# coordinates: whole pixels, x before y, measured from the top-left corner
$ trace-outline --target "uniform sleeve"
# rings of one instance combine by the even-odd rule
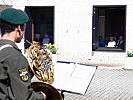
[[[43,100],[43,95],[39,93],[32,90],[33,89],[28,89],[28,87],[31,83],[31,79],[30,74],[28,70],[29,66],[28,68],[28,63],[26,59],[26,58],[21,55],[13,57],[10,57],[6,62],[8,66],[8,72],[10,80],[10,84],[12,93],[16,100]]]

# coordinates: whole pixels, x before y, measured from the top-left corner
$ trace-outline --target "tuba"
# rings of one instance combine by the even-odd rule
[[[36,77],[41,81],[43,82],[35,82],[31,83],[31,86],[30,84],[29,88],[33,88],[33,90],[37,92],[40,91],[44,92],[46,94],[47,100],[62,100],[61,94],[59,93],[57,89],[56,89],[51,85],[54,81],[54,66],[52,61],[52,57],[49,56],[49,52],[44,48],[41,48],[38,42],[33,42],[30,47],[26,49],[26,56],[31,70]]]

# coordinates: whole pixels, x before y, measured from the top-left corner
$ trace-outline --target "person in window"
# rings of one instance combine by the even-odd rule
[[[106,40],[101,36],[99,36],[99,47],[105,47],[106,43]]]
[[[113,36],[110,36],[109,41],[107,47],[115,47],[116,45],[116,41],[115,41]]]
[[[50,43],[50,39],[47,33],[44,35],[43,41],[42,39],[42,43],[43,45],[46,44]]]
[[[119,38],[116,45],[116,48],[123,49],[124,49],[124,43],[123,36],[119,36]]]
[[[2,70],[2,66],[0,69],[0,100],[46,100],[46,95],[42,92],[37,92],[33,91],[33,89],[27,87],[31,85],[31,73],[28,62],[24,55],[21,52],[21,51],[15,43],[20,43],[25,31],[26,25],[26,21],[27,23],[29,18],[28,15],[26,13],[21,10],[13,8],[7,8],[2,11],[1,10],[0,17],[1,37],[0,40],[0,47],[4,49],[1,49],[0,52],[0,63],[4,66]],[[5,48],[4,47],[4,46],[9,46]],[[3,74],[3,78],[2,76]]]

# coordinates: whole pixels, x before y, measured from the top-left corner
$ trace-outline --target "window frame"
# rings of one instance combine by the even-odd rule
[[[127,8],[126,7],[128,6],[124,5],[93,5],[93,9],[92,24],[92,51],[104,51],[119,52],[125,52],[126,48],[126,10]],[[122,33],[123,31],[124,43],[124,49],[120,50],[122,49],[111,48],[107,47],[102,48],[104,47],[100,48],[102,47],[99,47],[98,43],[99,45],[98,38],[98,34],[99,36],[98,31],[99,33],[98,26],[99,17],[100,15],[99,14],[100,10],[98,9],[105,9],[103,10],[110,9],[120,9],[121,12],[121,8],[122,9],[124,16],[122,21],[124,22],[122,22],[123,26],[123,30]],[[108,33],[104,33],[104,35],[106,34]],[[117,19],[116,17],[115,21]],[[104,30],[106,30],[105,27]],[[105,20],[105,22],[104,25],[106,22]],[[102,16],[102,13],[101,14]]]

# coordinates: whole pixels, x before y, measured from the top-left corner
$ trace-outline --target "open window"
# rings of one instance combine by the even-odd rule
[[[92,36],[92,50],[95,51],[118,51],[123,52],[125,51],[126,39],[126,5],[104,6],[99,6],[95,5],[94,7],[93,5],[93,15]],[[119,40],[120,38],[121,42]]]
[[[27,22],[25,36],[25,48],[27,48],[31,45],[26,41],[29,41],[31,43],[34,41],[40,42],[40,44],[44,44],[42,43],[43,41],[44,36],[45,38],[46,33],[50,39],[49,43],[52,43],[53,45],[54,41],[54,6],[26,6],[25,8],[25,12],[27,13],[29,17],[29,21]]]

